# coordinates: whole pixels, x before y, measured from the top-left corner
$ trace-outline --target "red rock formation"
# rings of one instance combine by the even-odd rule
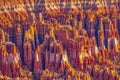
[[[39,45],[35,53],[34,64],[34,73],[40,73],[42,70],[42,64],[40,55],[41,53],[41,47]]]
[[[11,80],[15,79],[16,80],[20,79],[23,80],[31,79],[40,80],[38,79],[44,80],[48,79],[53,80],[53,79],[58,80],[58,79],[69,80],[91,80],[92,78],[96,80],[119,80],[120,55],[120,38],[119,40],[120,32],[120,24],[119,1],[106,1],[108,0],[94,2],[90,1],[86,1],[70,0],[71,1],[63,0],[64,1],[56,0],[42,0],[44,1],[38,0],[37,2],[33,0],[24,1],[20,0],[15,1],[15,0],[5,2],[5,1],[1,0],[0,11],[0,69],[0,80]],[[18,4],[20,5],[15,5]]]
[[[30,42],[26,42],[25,44],[24,42],[24,62],[26,66],[30,69],[32,69],[32,62],[33,58],[32,60],[33,56],[32,58],[33,53],[32,48],[32,44]]]
[[[60,66],[63,52],[63,49],[61,44],[55,41],[53,41],[52,43],[51,41],[50,47],[50,51],[47,51],[46,54],[46,64],[47,62],[46,66],[47,64],[46,68],[49,68],[51,70],[56,69],[54,70],[58,70]]]

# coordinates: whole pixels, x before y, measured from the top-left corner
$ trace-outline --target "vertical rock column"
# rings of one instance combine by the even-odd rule
[[[31,70],[32,68],[32,64],[33,58],[32,53],[33,55],[32,46],[30,42],[26,42],[26,44],[25,42],[23,48],[24,46],[24,62],[25,64],[28,68],[29,69]]]
[[[105,17],[103,23],[104,30],[105,42],[105,47],[108,48],[108,42],[112,36],[112,25],[111,20],[107,17]]]
[[[17,26],[16,35],[16,43],[17,47],[20,52],[20,55],[23,61],[23,56],[24,56],[23,52],[23,48],[22,35],[22,30],[20,25]]]
[[[91,39],[91,37],[95,37],[95,29],[97,21],[96,23],[96,17],[93,13],[89,13],[88,16],[87,23],[87,27],[88,35]]]
[[[41,53],[41,45],[40,47],[39,45],[35,51],[34,62],[34,73],[40,73],[40,72],[42,69],[42,65],[43,65],[41,61],[41,55],[40,57]]]

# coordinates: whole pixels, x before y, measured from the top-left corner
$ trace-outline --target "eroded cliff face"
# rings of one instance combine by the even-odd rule
[[[51,80],[55,79],[56,80],[85,80],[93,80],[91,79],[100,80],[120,80],[120,37],[119,39],[120,33],[120,1],[115,0],[110,2],[110,1],[103,0],[94,2],[94,1],[86,1],[73,0],[69,1],[65,0],[36,0],[38,1],[30,0],[8,0],[7,2],[0,0],[0,11],[0,80],[46,80],[46,79]]]

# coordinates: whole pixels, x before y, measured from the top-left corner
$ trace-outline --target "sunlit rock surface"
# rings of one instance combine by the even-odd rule
[[[90,0],[91,1],[85,0],[31,0],[0,0],[0,80],[120,80],[120,0],[113,0],[109,1],[105,0],[98,0],[96,1]]]

